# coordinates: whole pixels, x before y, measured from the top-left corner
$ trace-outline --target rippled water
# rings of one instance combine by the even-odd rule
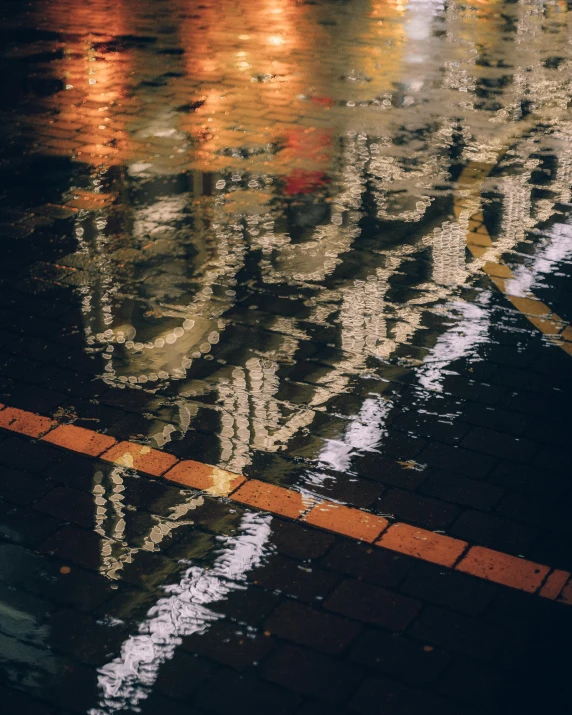
[[[130,403],[130,392],[139,391],[140,418],[132,436],[178,454],[353,504],[352,487],[368,469],[381,469],[388,458],[415,470],[424,468],[417,444],[427,423],[441,425],[453,442],[464,402],[450,395],[449,380],[472,375],[505,330],[517,351],[533,341],[560,346],[559,334],[522,321],[503,295],[536,297],[556,312],[559,331],[572,317],[557,282],[570,276],[572,252],[571,204],[572,156],[570,14],[563,2],[318,1],[54,0],[32,3],[28,20],[10,5],[4,66],[14,71],[5,81],[8,159],[19,153],[48,162],[48,170],[32,182],[32,202],[18,180],[4,189],[4,206],[24,211],[47,204],[67,207],[72,231],[55,257],[26,256],[39,291],[56,285],[81,306],[81,349],[96,368],[97,379]],[[106,713],[141,700],[182,637],[203,630],[217,617],[209,605],[224,598],[262,558],[270,532],[269,519],[246,514],[209,567],[188,565],[99,673],[101,700],[90,713]],[[93,478],[95,529],[102,539],[100,572],[114,582],[142,551],[156,551],[203,506],[202,497],[183,492],[130,543],[127,472],[120,468]],[[467,250],[470,221],[481,212],[492,241],[483,250]],[[496,286],[485,266],[510,266],[511,277]]]

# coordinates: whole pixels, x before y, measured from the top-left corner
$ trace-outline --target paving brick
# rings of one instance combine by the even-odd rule
[[[505,367],[500,367],[493,377],[492,381],[515,390],[526,390],[533,392],[544,393],[552,389],[556,380],[554,373],[550,376],[546,376],[539,372],[533,369],[523,369],[513,365]],[[511,303],[513,299],[511,296]]]
[[[8,686],[0,685],[0,700],[7,713],[20,713],[28,715],[59,715],[57,706],[35,698],[19,690],[14,689]]]
[[[232,509],[229,509],[228,505],[221,501],[212,499],[205,499],[200,509],[195,509],[192,514],[194,524],[199,528],[218,535],[223,534],[228,535],[235,534],[239,526],[241,518],[245,513],[239,504],[233,504]]]
[[[83,663],[91,665],[100,665],[102,654],[118,652],[126,636],[125,632],[120,628],[107,626],[97,622],[92,616],[67,609],[61,609],[52,615],[50,622],[50,644],[53,649]]]
[[[405,413],[397,417],[392,423],[392,427],[424,437],[447,444],[456,444],[469,429],[468,425],[458,423],[453,426],[451,423],[436,419],[432,416],[420,414],[417,411]]]
[[[538,590],[549,571],[549,567],[485,548],[475,546],[470,549],[455,568],[461,571],[488,580],[532,593]]]
[[[34,444],[32,450],[29,439],[14,436],[0,441],[0,463],[15,467],[21,470],[27,471],[35,475],[41,473],[42,471],[61,458],[61,452],[56,448],[48,444],[40,442]]]
[[[340,539],[322,560],[322,564],[326,567],[354,576],[359,579],[388,588],[394,587],[402,582],[412,566],[412,560],[407,557],[391,551],[373,548],[369,546],[344,539]]]
[[[313,507],[304,517],[304,522],[360,540],[372,543],[388,525],[387,519],[358,510],[329,502],[322,502]]]
[[[92,490],[94,485],[94,476],[97,472],[106,475],[114,469],[113,465],[99,463],[95,462],[92,458],[73,453],[68,453],[64,451],[58,451],[57,458],[44,470],[44,477],[57,484],[71,487],[79,490],[86,491],[92,494]],[[155,484],[149,480],[148,483]]]
[[[417,457],[427,445],[427,440],[412,434],[394,430],[388,429],[382,445],[382,451],[384,455],[392,456],[398,459],[410,458]]]
[[[460,516],[450,529],[450,535],[501,551],[518,555],[522,554],[526,555],[530,550],[531,546],[538,534],[538,530],[494,515],[475,511],[467,511]]]
[[[494,707],[494,695],[503,682],[503,675],[497,667],[492,667],[484,663],[466,658],[456,656],[439,684],[439,691],[445,696],[473,704],[478,704],[490,710]]]
[[[535,495],[544,495],[548,494],[558,497],[564,494],[569,488],[569,480],[565,474],[556,473],[542,466],[526,465],[518,463],[503,461],[494,468],[489,477],[491,483],[507,489],[511,489]]]
[[[61,447],[88,455],[96,457],[112,447],[117,442],[114,438],[74,425],[60,425],[43,437],[44,440]]]
[[[563,533],[568,535],[572,533],[572,523],[570,519],[570,508],[571,504],[569,500],[556,499],[551,496],[547,498],[536,495],[527,495],[520,493],[512,493],[505,496],[496,510],[499,515],[510,519],[553,531]]]
[[[364,682],[352,700],[350,706],[351,710],[364,715],[371,715],[373,703],[380,713],[387,715],[414,715],[419,712],[429,715],[460,715],[454,703],[446,699],[422,690],[413,689],[388,678],[368,678]]]
[[[265,664],[264,669],[266,678],[295,692],[312,697],[330,703],[336,703],[350,696],[364,676],[359,667],[350,665],[344,661],[320,654],[307,649],[285,645],[272,654]]]
[[[505,432],[519,436],[524,434],[533,422],[533,418],[529,415],[504,409],[497,405],[493,407],[488,406],[474,402],[469,402],[464,406],[462,414],[462,419],[470,423],[496,431]],[[516,353],[512,349],[511,354]]]
[[[359,625],[345,618],[315,610],[311,607],[299,604],[293,601],[287,601],[279,605],[266,622],[266,629],[271,633],[278,636],[332,655],[342,652],[351,642],[361,629]]]
[[[449,663],[449,655],[444,651],[431,647],[425,647],[421,644],[404,636],[389,633],[376,629],[370,629],[358,637],[352,646],[350,653],[352,660],[396,678],[403,681],[419,685],[435,682]]]
[[[569,580],[564,587],[559,595],[558,600],[569,605],[572,605],[572,580]]]
[[[560,472],[564,474],[569,474],[570,468],[570,457],[569,450],[560,447],[550,446],[545,446],[540,449],[534,460],[534,464],[543,470]]]
[[[401,586],[399,590],[407,595],[440,605],[472,615],[479,615],[484,612],[498,592],[498,588],[492,584],[457,571],[442,568],[419,561],[411,569],[408,576]]]
[[[434,606],[429,606],[422,612],[409,629],[409,634],[425,644],[431,644],[453,652],[459,653],[482,660],[492,660],[498,656],[507,643],[507,631],[497,624],[489,623],[480,618],[476,618]]]
[[[38,546],[38,551],[51,554],[64,561],[68,561],[90,569],[98,569],[100,562],[100,540],[98,536],[90,531],[70,526],[65,526],[50,536]]]
[[[206,659],[193,656],[181,650],[177,650],[172,658],[161,665],[155,685],[156,689],[171,698],[188,700],[197,690],[200,684],[211,674],[213,667]]]
[[[262,682],[229,671],[221,670],[215,672],[202,686],[195,701],[199,707],[222,715],[226,715],[231,712],[242,712],[254,715],[267,715],[271,712],[277,715],[292,715],[300,705],[301,700],[300,696],[276,685]]]
[[[235,624],[228,622],[219,622],[211,625],[206,632],[197,634],[184,638],[182,647],[189,652],[210,659],[239,671],[250,669],[260,661],[271,651],[275,644],[273,638],[247,630],[240,630]]]
[[[403,490],[391,489],[380,501],[380,511],[391,514],[395,519],[409,523],[414,523],[429,529],[442,529],[448,526],[459,514],[458,508],[451,504],[441,501],[424,497]]]
[[[324,496],[326,500],[333,500],[350,505],[357,508],[364,509],[369,509],[384,492],[384,486],[373,481],[367,475],[364,479],[341,480],[327,481],[321,485],[313,486],[312,491],[315,494]]]
[[[179,571],[180,567],[177,563],[161,554],[142,550],[138,553],[137,558],[131,562],[126,563],[121,572],[121,577],[124,582],[145,589],[151,589],[158,586],[163,583],[175,573]]]
[[[348,711],[339,709],[331,704],[327,704],[314,701],[306,701],[302,706],[299,711],[297,711],[296,715],[343,715]]]
[[[315,529],[305,527],[300,524],[287,521],[280,519],[273,519],[272,524],[272,540],[279,552],[292,557],[302,559],[313,559],[323,555],[334,541],[334,536],[330,534],[321,532]]]
[[[16,384],[10,392],[10,399],[13,405],[17,405],[20,409],[47,415],[51,414],[54,409],[60,406],[65,399],[64,395],[60,393],[48,390],[40,386],[34,385]]]
[[[386,485],[392,485],[403,489],[414,490],[423,482],[426,477],[422,470],[412,469],[392,459],[380,456],[380,454],[367,452],[361,455],[357,455],[352,466],[358,475],[363,476],[369,479],[374,479]]]
[[[556,421],[545,417],[542,419],[531,419],[527,435],[531,439],[541,442],[544,442],[566,449],[569,442],[569,426],[567,422]]]
[[[11,407],[7,407],[0,411],[0,427],[25,435],[36,438],[40,437],[57,424],[54,421],[48,418],[15,408]]]
[[[560,396],[552,394],[544,394],[540,395],[523,389],[505,396],[503,400],[504,407],[520,413],[553,419],[560,417],[564,417],[566,409]],[[540,459],[537,454],[536,460]]]
[[[97,430],[110,428],[120,419],[125,415],[121,410],[109,407],[98,400],[92,400],[75,397],[67,397],[59,394],[59,400],[56,407],[65,412],[69,411],[70,415],[74,415],[74,424],[79,427]],[[77,360],[76,355],[73,360]]]
[[[101,459],[112,462],[117,465],[141,471],[154,476],[161,476],[177,462],[177,458],[167,453],[138,444],[130,442],[120,442],[101,455]]]
[[[72,370],[59,370],[56,374],[43,381],[42,384],[52,390],[58,392],[74,397],[84,398],[88,395],[96,396],[101,394],[107,390],[107,387],[102,385],[101,382],[95,384],[93,376],[83,374]]]
[[[35,509],[42,512],[50,515],[62,521],[74,523],[78,526],[86,528],[93,528],[95,521],[95,509],[93,496],[86,492],[63,486],[52,489],[35,504]]]
[[[317,598],[322,598],[330,592],[338,580],[338,575],[314,565],[309,566],[302,564],[296,560],[281,556],[274,556],[267,564],[251,572],[250,577],[253,582],[271,591],[277,591],[304,601],[311,601]]]
[[[258,625],[276,608],[281,599],[277,594],[274,594],[251,584],[246,592],[240,591],[233,591],[227,596],[224,604],[224,608],[220,607],[226,615],[241,623],[246,623],[250,625]]]
[[[498,386],[472,380],[466,378],[466,377],[458,375],[459,376],[448,376],[445,383],[445,390],[454,397],[467,399],[489,405],[493,405],[498,404],[502,396],[502,391]]]
[[[164,477],[179,484],[204,491],[217,496],[225,496],[236,490],[246,479],[240,475],[237,475],[221,469],[190,460],[183,460],[170,469],[165,473]]]
[[[414,618],[421,608],[421,603],[413,599],[376,586],[355,580],[346,580],[340,584],[324,603],[325,608],[348,617],[358,620],[379,625],[393,631],[403,631]]]
[[[93,668],[87,667],[72,659],[62,657],[57,659],[57,666],[61,677],[49,679],[42,689],[42,693],[46,699],[58,705],[67,711],[79,714],[88,710],[97,699],[97,682],[94,676]]]
[[[499,488],[481,481],[465,478],[459,475],[454,476],[444,473],[429,474],[418,490],[426,495],[447,501],[481,510],[490,510],[500,501],[504,492]]]
[[[0,589],[0,596],[2,604],[2,612],[0,616],[0,629],[4,634],[41,647],[45,639],[45,634],[49,624],[49,620],[53,606],[50,602],[25,592],[20,588],[1,584]]]
[[[48,381],[53,375],[59,372],[59,368],[53,365],[43,363],[39,361],[34,361],[17,356],[10,356],[4,358],[0,364],[0,373],[5,376],[10,377],[19,382],[24,382],[40,386],[51,385]],[[43,427],[38,427],[38,431],[43,432]],[[39,426],[41,423],[35,420],[35,424]],[[36,428],[31,427],[32,431],[36,431]],[[31,419],[28,424],[32,425]]]
[[[539,444],[523,437],[510,436],[503,433],[480,427],[472,430],[462,443],[464,447],[480,452],[501,458],[506,458],[514,461],[526,463],[530,462],[539,449]]]
[[[187,699],[177,700],[156,690],[150,693],[148,697],[141,701],[138,706],[142,715],[156,715],[162,713],[167,713],[170,715],[205,715],[205,711],[190,705]],[[161,671],[158,676],[161,678]]]
[[[560,633],[556,636],[538,637],[521,652],[521,656],[512,669],[509,676],[495,694],[494,703],[496,713],[509,712],[515,708],[522,713],[532,713],[547,709],[552,712],[567,711],[566,695],[560,690],[560,683],[566,678],[567,666],[567,651]],[[563,629],[561,625],[560,629],[565,631],[569,640],[569,628]]]
[[[566,535],[558,534],[551,532],[541,533],[528,555],[530,559],[539,563],[545,563],[558,568],[572,571],[572,555],[570,551],[570,538]]]
[[[550,574],[541,588],[539,592],[541,596],[550,599],[556,599],[559,595],[570,577],[569,572],[558,570],[554,570]]]
[[[376,545],[411,556],[445,566],[452,566],[467,547],[467,543],[450,537],[410,526],[406,524],[393,524],[383,535]]]
[[[54,486],[50,480],[40,476],[35,476],[27,472],[12,469],[4,466],[0,466],[0,499],[16,504],[23,505],[30,504],[42,496]]]
[[[0,500],[0,539],[28,546],[35,547],[62,526],[62,522],[53,518],[23,506],[19,506]]]
[[[494,457],[462,448],[433,443],[424,449],[416,458],[419,463],[426,464],[441,470],[460,474],[464,476],[483,480],[495,465],[497,461]]]
[[[256,480],[249,480],[238,489],[233,495],[233,499],[241,503],[276,514],[296,519],[307,509],[300,493],[270,484]]]

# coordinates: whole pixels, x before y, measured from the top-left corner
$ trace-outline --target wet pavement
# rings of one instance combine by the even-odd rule
[[[0,402],[23,411],[13,422],[0,415],[0,691],[4,712],[49,715],[128,713],[210,715],[462,715],[567,712],[572,626],[570,441],[572,381],[572,98],[571,15],[566,2],[511,2],[220,0],[4,0],[2,7],[0,192]],[[168,476],[178,458],[215,466],[206,483]],[[69,439],[50,438],[47,423],[83,427]],[[308,513],[325,498],[336,516]],[[521,580],[528,567],[536,567],[534,588]],[[469,561],[473,553],[486,554],[491,563]]]

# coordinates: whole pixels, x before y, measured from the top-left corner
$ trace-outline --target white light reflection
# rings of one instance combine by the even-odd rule
[[[341,440],[327,440],[317,459],[319,467],[327,468],[341,472],[347,472],[351,465],[352,458],[361,452],[375,450],[381,440],[386,434],[385,421],[394,404],[389,401],[378,395],[365,399],[359,414],[350,421]],[[330,476],[319,472],[309,472],[305,477],[305,484],[310,488],[322,485]],[[307,490],[300,490],[304,493],[312,493]]]
[[[555,224],[549,235],[538,244],[538,248],[531,262],[513,269],[513,278],[506,281],[506,292],[511,295],[524,297],[530,295],[531,290],[538,285],[538,280],[542,275],[553,274],[559,263],[572,259],[572,226],[567,224]]]
[[[434,347],[427,356],[422,364],[416,371],[418,378],[419,384],[427,390],[435,392],[442,392],[445,376],[457,373],[446,369],[448,365],[461,358],[481,359],[477,351],[479,345],[488,342],[488,333],[490,325],[490,314],[487,305],[492,295],[487,291],[482,294],[476,303],[457,301],[448,304],[448,311],[460,314],[461,319],[439,337]]]
[[[238,536],[221,537],[223,547],[214,563],[210,569],[192,566],[185,571],[180,582],[164,588],[169,595],[159,600],[155,606],[148,611],[147,618],[140,625],[137,634],[131,636],[124,642],[119,656],[99,669],[98,682],[101,694],[98,706],[89,711],[89,715],[108,715],[123,709],[137,710],[137,704],[148,696],[162,664],[172,658],[175,650],[185,636],[204,632],[212,622],[222,618],[222,614],[210,609],[209,604],[223,600],[231,591],[244,589],[246,573],[260,564],[271,532],[271,516],[247,512],[241,520]]]

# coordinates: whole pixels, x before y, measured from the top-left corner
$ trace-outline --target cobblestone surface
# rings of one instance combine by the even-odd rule
[[[389,715],[567,712],[572,625],[570,452],[572,231],[571,223],[570,13],[565,3],[418,3],[168,0],[4,0],[1,10],[0,291],[0,530],[0,695],[4,712],[46,715],[129,712],[182,714]]]

